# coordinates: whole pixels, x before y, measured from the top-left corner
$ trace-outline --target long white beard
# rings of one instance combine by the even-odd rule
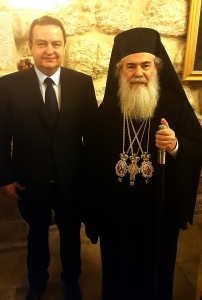
[[[135,84],[131,87],[128,82],[126,78],[122,75],[119,80],[119,86],[118,95],[120,99],[120,104],[122,113],[127,117],[130,117],[138,121],[142,121],[150,117],[153,117],[158,101],[160,88],[159,85],[159,81],[157,73],[155,73],[149,82],[145,85],[141,85]],[[132,83],[138,81],[147,82],[146,77],[139,78],[133,77],[130,82]]]

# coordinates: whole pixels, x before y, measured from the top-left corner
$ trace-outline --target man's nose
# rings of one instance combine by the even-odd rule
[[[46,48],[46,53],[51,54],[53,53],[53,48],[51,44],[48,44]]]
[[[137,66],[135,70],[134,75],[136,77],[142,77],[143,75],[142,68],[139,66]]]

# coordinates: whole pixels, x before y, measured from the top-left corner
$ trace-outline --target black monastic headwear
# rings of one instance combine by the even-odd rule
[[[115,76],[115,72],[117,63],[123,58],[128,55],[135,53],[145,52],[150,53],[161,59],[163,63],[163,68],[159,75],[159,81],[162,88],[186,98],[186,95],[184,91],[180,81],[175,71],[167,53],[163,45],[162,45],[159,33],[155,30],[150,28],[134,28],[123,32],[117,35],[114,39],[114,43],[111,55],[106,86],[104,101],[106,97],[113,96],[118,90],[118,80]]]

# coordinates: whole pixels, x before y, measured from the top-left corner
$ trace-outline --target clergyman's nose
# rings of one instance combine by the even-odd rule
[[[143,75],[141,67],[137,67],[134,74],[135,77],[142,77]]]

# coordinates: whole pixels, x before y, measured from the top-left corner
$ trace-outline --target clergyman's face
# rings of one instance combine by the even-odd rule
[[[131,54],[127,56],[122,59],[122,64],[121,75],[123,75],[129,83],[131,87],[134,85],[147,85],[148,82],[150,82],[152,78],[156,71],[154,60],[154,55],[149,53],[134,53],[136,54]]]
[[[121,111],[125,117],[130,117],[138,121],[142,121],[148,118],[153,117],[156,107],[158,103],[159,96],[159,92],[160,88],[158,74],[155,66],[154,59],[154,55],[147,53],[137,53],[124,57],[118,66],[117,70],[119,75],[119,87],[118,94],[120,101]]]
[[[33,29],[33,36],[32,43],[29,42],[29,47],[31,51],[36,67],[43,73],[49,76],[53,75],[57,70],[61,64],[64,56],[65,48],[63,34],[61,28],[57,26],[53,25],[45,25],[41,26],[36,24]]]

